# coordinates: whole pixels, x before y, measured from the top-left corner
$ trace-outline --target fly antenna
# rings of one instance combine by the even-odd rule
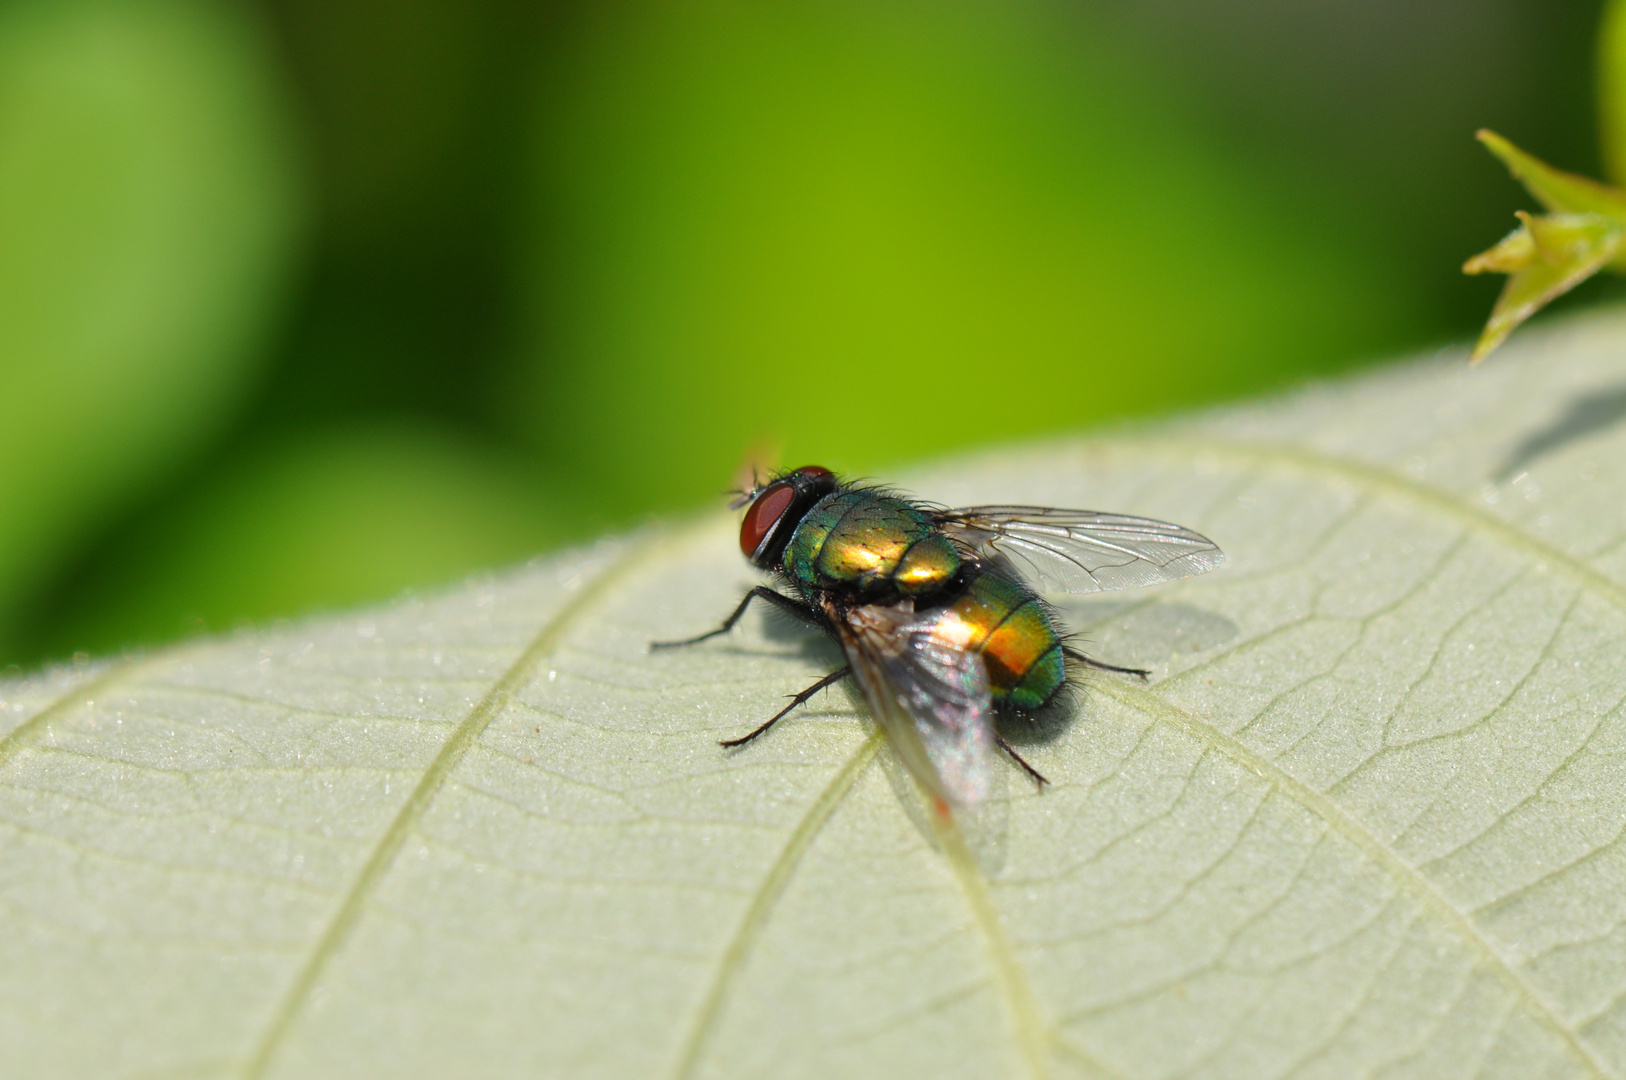
[[[754,462],[751,466],[751,483],[749,488],[729,489],[722,494],[734,496],[729,505],[729,509],[736,510],[741,508],[751,502],[762,489],[758,466]]]

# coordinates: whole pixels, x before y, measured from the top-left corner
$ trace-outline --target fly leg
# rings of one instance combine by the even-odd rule
[[[1062,651],[1066,657],[1089,667],[1105,671],[1139,677],[1143,682],[1148,680],[1150,673],[1149,669],[1142,669],[1112,665],[1094,659],[1071,647],[1063,646]]]
[[[797,601],[765,586],[758,586],[749,591],[733,612],[718,628],[691,638],[674,641],[651,642],[650,650],[679,647],[695,644],[726,633],[736,625],[754,599],[761,599],[773,604],[781,610],[803,622],[815,626],[822,627],[822,623],[816,614]]]
[[[995,731],[994,736],[997,745],[1034,780],[1040,789],[1048,785],[1049,781],[1023,758],[1016,751],[1001,734]]]
[[[819,691],[851,675],[850,665],[842,668],[825,676],[804,690],[792,696],[791,703],[760,726],[741,738],[721,741],[719,745],[730,749],[743,745],[765,732],[796,707],[803,704]]]

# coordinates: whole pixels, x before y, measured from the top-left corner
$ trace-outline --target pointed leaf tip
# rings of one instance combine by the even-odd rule
[[[1528,227],[1529,216],[1522,211],[1515,214],[1523,223],[1491,248],[1468,259],[1462,266],[1464,274],[1475,275],[1490,272],[1510,274],[1525,268],[1537,258],[1536,243]]]
[[[1480,129],[1475,136],[1489,151],[1506,165],[1511,173],[1546,209],[1558,213],[1599,213],[1626,223],[1626,192],[1579,175],[1558,170],[1520,148],[1490,129]]]

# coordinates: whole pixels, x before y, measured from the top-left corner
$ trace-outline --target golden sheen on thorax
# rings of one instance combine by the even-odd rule
[[[950,542],[945,537],[933,535],[914,543],[898,561],[892,578],[900,592],[909,596],[935,592],[943,588],[961,568],[962,561]]]

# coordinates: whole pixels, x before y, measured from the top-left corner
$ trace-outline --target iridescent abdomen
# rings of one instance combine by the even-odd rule
[[[1065,682],[1065,665],[1059,634],[1039,599],[1019,582],[991,570],[976,575],[962,595],[940,612],[933,630],[934,637],[950,647],[980,652],[984,660],[994,702],[1031,712],[1049,703]]]
[[[945,586],[960,570],[961,560],[953,545],[938,531],[928,514],[901,500],[864,490],[839,491],[820,500],[799,522],[781,558],[782,567],[804,590],[851,590],[863,596],[892,591],[907,596],[925,596]]]

